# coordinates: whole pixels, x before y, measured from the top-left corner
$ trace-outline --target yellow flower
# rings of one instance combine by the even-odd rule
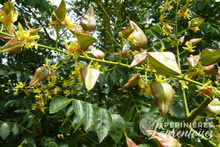
[[[169,35],[169,32],[174,28],[169,25],[169,24],[162,22],[162,26],[163,24],[161,31],[162,34],[165,35]]]
[[[182,48],[192,53],[192,52],[196,51],[193,49],[197,46],[192,46],[194,45],[190,42],[188,41],[184,44],[187,46]]]
[[[133,34],[130,34],[127,39],[128,40],[133,44],[136,44],[135,39],[134,41],[135,38]]]
[[[5,26],[8,31],[9,31],[13,30],[12,23],[15,23],[13,22],[17,21],[18,15],[18,13],[16,13],[12,10],[14,10],[14,6],[11,2],[7,2],[2,8],[2,10],[0,12],[0,22],[2,22]]]
[[[15,87],[15,89],[20,89],[24,87],[25,87],[26,84],[22,82],[18,82]]]
[[[78,81],[81,82],[82,82],[82,79],[81,75],[80,70],[84,65],[84,63],[83,63],[79,65],[78,66],[76,61],[75,66],[75,71],[71,73],[75,75],[76,78],[77,76]]]
[[[167,30],[162,27],[161,31],[162,35],[168,35],[169,33]]]
[[[24,30],[21,24],[19,22],[18,24],[18,31],[16,33],[16,37],[19,38],[17,39],[21,41],[21,45],[24,46],[26,47],[24,48],[32,48],[34,45],[36,48],[36,44],[35,40],[40,38],[39,35],[31,35],[31,31],[29,30]]]
[[[164,19],[164,18],[168,17],[166,15],[162,14],[159,19],[159,23],[162,24],[162,23]]]
[[[72,41],[69,46],[66,40],[67,39],[64,39],[64,43],[67,50],[71,52],[74,52],[80,49],[81,47],[82,46],[75,41],[77,40]]]
[[[145,94],[147,96],[152,95],[152,93],[150,85],[146,87]]]
[[[93,68],[100,69],[101,65],[100,66],[99,62],[96,62],[93,66],[95,67]]]
[[[190,29],[194,31],[195,33],[199,30],[201,30],[197,27],[191,27]]]
[[[53,94],[57,94],[60,90],[61,92],[61,88],[60,87],[56,87],[53,91]]]
[[[65,80],[62,85],[64,87],[68,87],[69,86],[69,82],[66,80]]]
[[[72,95],[76,93],[73,91],[68,90],[64,90],[65,97],[69,97],[67,96]]]
[[[184,17],[184,19],[190,19],[191,15],[188,13],[189,9],[186,9],[185,12],[182,8],[178,13],[179,15]]]
[[[37,88],[32,92],[35,93],[41,93],[41,89]]]
[[[71,93],[71,91],[69,90],[64,90],[65,97],[68,97]]]
[[[161,4],[164,6],[160,11],[161,12],[163,12],[167,10],[171,10],[173,6],[171,5],[172,1],[170,1],[166,0],[165,4]]]
[[[174,28],[169,25],[169,24],[162,22],[162,23],[166,30],[167,29],[169,31],[170,31]]]
[[[64,20],[57,19],[53,20],[52,19],[50,25],[53,25],[55,29],[56,28],[61,27],[65,27],[72,30],[73,29],[75,29],[79,31],[81,30],[81,27],[80,26],[73,23],[70,23],[70,22],[67,15],[66,15]]]

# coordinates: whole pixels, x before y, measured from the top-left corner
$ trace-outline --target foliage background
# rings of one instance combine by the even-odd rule
[[[49,50],[40,46],[38,50],[33,49],[15,53],[0,53],[0,127],[3,127],[0,132],[1,139],[0,142],[1,146],[94,146],[126,146],[125,137],[120,134],[109,135],[101,143],[99,137],[92,126],[87,130],[80,125],[79,117],[86,114],[78,114],[72,110],[77,108],[78,105],[73,103],[86,104],[82,107],[89,107],[91,103],[95,110],[100,110],[97,114],[105,114],[100,117],[108,129],[114,122],[108,121],[108,115],[113,114],[116,120],[125,126],[127,135],[138,144],[145,144],[145,146],[155,146],[155,142],[146,139],[139,129],[139,121],[146,116],[154,118],[158,121],[162,120],[153,95],[148,96],[138,87],[133,87],[123,90],[119,90],[133,74],[137,73],[146,74],[141,70],[136,70],[121,66],[115,66],[110,64],[98,63],[93,62],[94,66],[100,66],[100,70],[113,69],[100,75],[99,79],[93,90],[88,92],[82,83],[78,83],[77,78],[77,74],[72,73],[76,67],[73,59],[61,53]],[[92,45],[105,52],[107,61],[121,62],[127,64],[131,63],[132,57],[122,59],[111,54],[114,52],[118,52],[129,47],[124,46],[124,40],[118,36],[118,32],[129,27],[129,20],[136,22],[141,29],[145,32],[148,38],[148,43],[145,48],[149,51],[159,51],[162,46],[167,49],[164,51],[170,51],[176,54],[176,48],[171,46],[172,38],[161,34],[161,26],[159,23],[161,14],[166,14],[166,22],[175,27],[174,18],[176,14],[171,11],[165,12],[160,12],[161,8],[165,1],[141,0],[134,1],[130,0],[123,1],[99,0],[92,0],[72,1],[68,2],[69,7],[67,15],[75,19],[78,24],[88,8],[91,7],[95,10],[97,25],[94,35],[100,39]],[[196,45],[194,55],[198,54],[203,48],[220,49],[220,14],[219,2],[202,0],[202,1],[191,1],[189,6],[191,18],[203,18],[205,21],[199,26],[200,30],[196,33],[190,30],[183,31],[181,35],[185,35],[185,40],[189,40],[193,38],[204,38],[201,42]],[[19,15],[18,21],[13,24],[17,26],[18,22],[25,26],[25,18],[31,28],[42,28],[39,33],[40,37],[38,43],[53,47],[56,45],[55,31],[52,29],[48,29],[51,15],[56,8],[48,0],[31,0],[27,1],[23,0],[17,0],[14,4]],[[28,84],[37,68],[45,64],[47,57],[50,65],[58,64],[59,68],[56,72],[57,78],[55,85],[48,85],[48,81],[44,81],[39,85],[47,85],[47,86],[40,86],[33,91],[22,88],[15,94],[18,82],[22,82]],[[185,111],[181,96],[182,92],[179,84],[171,81],[176,93],[167,118],[166,122],[180,122],[184,120]],[[44,113],[39,109],[33,110],[33,105],[40,101],[35,97],[41,94],[48,99],[45,102],[45,107],[50,108],[51,101],[54,97],[58,100],[68,98],[75,98],[74,102],[68,103],[62,110],[57,112],[51,108],[55,112],[51,114],[47,108]],[[192,83],[187,90],[187,97],[189,109],[193,110],[203,101],[204,97],[195,92],[199,87]],[[187,144],[191,144],[195,146],[207,146],[206,142],[198,137],[191,139],[185,138],[179,141]],[[185,58],[193,54],[185,51],[181,56],[181,66],[183,71],[188,68]],[[200,116],[202,123],[207,120],[218,124],[218,116],[210,116],[205,119],[201,118],[208,116],[203,112]],[[178,23],[178,30],[185,30],[188,26],[188,20],[181,19]],[[60,38],[64,37],[71,40],[71,34],[65,29],[63,29]],[[214,83],[215,78],[202,75],[196,79],[201,82],[205,79],[211,79]],[[59,39],[59,49],[66,51],[63,40]],[[78,63],[88,65],[90,61],[83,59]],[[0,45],[3,46],[7,41],[0,38]],[[152,74],[147,77],[148,80],[155,79],[155,76]],[[2,0],[0,3],[3,5],[7,0]],[[184,43],[180,48],[181,53],[183,50]],[[118,132],[123,132],[119,125]],[[216,142],[216,135],[211,139]],[[116,136],[120,137],[116,141],[111,138],[117,138]],[[181,2],[181,6],[186,2]]]

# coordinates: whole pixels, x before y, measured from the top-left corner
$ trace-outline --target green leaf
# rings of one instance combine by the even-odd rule
[[[138,147],[151,147],[147,144],[139,144]]]
[[[82,101],[78,100],[74,100],[72,103],[72,104],[74,108],[74,112],[75,112],[77,116],[79,121],[82,119],[83,119],[84,115],[85,115],[85,111],[84,104],[83,105]]]
[[[83,51],[87,50],[88,47],[96,41],[98,40],[98,39],[94,37],[87,34],[77,34],[77,38],[79,43],[81,46],[81,50],[83,50]]]
[[[28,138],[23,140],[26,140],[24,141],[24,145],[22,146],[26,145],[24,146],[31,147],[37,147],[35,139],[34,139],[31,137]]]
[[[69,146],[67,147],[77,147],[77,143],[80,142],[80,141],[83,137],[81,131],[82,130],[79,130],[75,131],[75,132],[71,134],[69,141]]]
[[[74,112],[74,108],[72,104],[67,110],[66,113],[66,117],[70,117]]]
[[[55,140],[55,138],[50,137],[46,137],[46,135],[44,138],[40,140],[40,144],[41,142],[40,146],[43,147],[61,147],[60,143],[59,146],[57,144]]]
[[[197,6],[198,10],[203,10],[205,7],[205,2],[200,1],[200,2],[197,3]]]
[[[126,109],[126,111],[123,116],[123,119],[126,121],[130,121],[134,113],[134,106],[130,106],[132,107],[129,107],[129,109]]]
[[[97,81],[100,74],[100,73],[99,69],[94,68],[90,67],[82,67],[80,70],[81,75],[84,83],[88,91],[89,91],[95,86],[96,82]]]
[[[176,61],[175,56],[172,52],[148,52],[148,57],[150,62],[154,68],[157,72],[159,74],[171,76],[176,76],[181,74],[181,72],[178,66]]]
[[[58,112],[60,110],[68,105],[72,100],[73,99],[69,99],[62,96],[54,96],[56,97],[52,98],[52,100],[50,104],[49,110],[51,114],[54,113]]]
[[[167,83],[154,82],[150,84],[150,85],[153,95],[155,98],[160,111],[164,119],[165,116],[168,112],[170,108],[171,103],[174,95],[174,91],[171,85]]]
[[[124,126],[125,124],[123,119],[120,115],[114,114],[111,115],[112,119],[112,123],[110,131],[110,135],[115,142],[116,145],[118,142],[119,142],[123,135]]]
[[[93,124],[94,126],[94,122],[95,114],[94,108],[92,104],[86,103],[85,110],[86,108],[86,114],[84,118],[84,123],[83,121],[84,124],[84,128],[86,132]]]
[[[16,135],[19,133],[19,126],[16,124],[14,124],[11,128],[11,130],[15,136]]]
[[[69,118],[65,118],[64,122],[62,124],[59,128],[59,132],[61,133],[64,133],[68,131],[72,126],[73,125]]]
[[[0,136],[1,136],[4,141],[9,134],[10,134],[11,130],[10,125],[8,123],[4,122],[5,123],[0,124]]]
[[[89,31],[89,32],[93,31],[96,27],[96,21],[94,12],[93,8],[89,8],[86,13],[82,19],[81,26],[83,27],[84,31]]]
[[[29,3],[29,5],[33,7],[34,6],[37,4],[38,4],[39,1],[37,0],[30,0]]]
[[[210,49],[203,49],[201,52],[201,57],[200,61],[203,63],[201,64],[205,66],[213,64],[219,61],[217,60],[220,60],[220,49],[216,50]]]
[[[97,132],[99,142],[101,143],[106,136],[108,135],[108,131],[110,130],[111,122],[111,117],[108,111],[104,109],[98,109],[96,112],[95,128],[96,134]]]
[[[8,72],[6,70],[2,69],[0,69],[0,75],[3,76],[8,77]]]

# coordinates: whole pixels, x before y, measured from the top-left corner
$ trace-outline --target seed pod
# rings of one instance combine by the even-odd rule
[[[60,4],[57,9],[56,9],[52,15],[53,16],[51,16],[53,21],[57,21],[60,22],[64,20],[66,16],[66,4],[64,0],[62,0]]]
[[[191,27],[197,27],[201,24],[203,23],[204,19],[199,18],[195,18],[193,19],[188,22],[190,28]]]
[[[124,30],[123,29],[120,33],[119,31],[119,36],[123,38],[127,39],[130,34],[135,30],[133,29],[128,29]]]
[[[163,118],[165,117],[165,116],[168,112],[170,108],[171,103],[174,95],[174,91],[171,85],[167,83],[154,82],[150,84],[150,85],[153,95],[156,100],[158,106]]]
[[[127,58],[131,55],[132,51],[130,50],[122,50],[121,52],[113,53],[113,55],[118,56],[122,56],[123,58]]]
[[[156,143],[157,143],[158,147],[179,147],[183,146],[178,142],[178,140],[170,135],[169,135],[162,133],[157,132],[152,130],[146,130],[146,132],[150,134]]]
[[[99,69],[94,68],[90,67],[82,67],[80,70],[81,75],[84,83],[88,91],[90,91],[95,85],[96,81],[97,81],[100,74],[100,73]]]
[[[0,51],[3,52],[17,52],[21,51],[21,46],[18,39],[15,37],[13,38],[6,43],[5,45],[0,48]]]
[[[220,102],[218,98],[214,98],[208,105],[205,109],[207,112],[214,114],[220,114]]]
[[[146,50],[142,52],[135,55],[132,62],[130,66],[130,68],[142,63],[143,62],[146,60],[147,56],[147,51]]]
[[[141,48],[145,47],[147,45],[147,41],[148,41],[146,36],[144,32],[140,29],[138,25],[132,21],[130,21],[130,25],[131,29],[134,29],[134,31],[130,34],[128,38],[130,38],[130,41],[133,42],[136,47]]]
[[[202,63],[202,65],[206,66],[209,65],[213,64],[219,61],[217,60],[220,60],[220,49],[215,50],[213,49],[203,49],[201,52],[201,59],[200,59]]]
[[[34,75],[30,82],[28,87],[34,86],[36,84],[48,76],[55,71],[52,70],[54,69],[49,68],[51,67],[46,66],[42,66],[38,68],[36,69],[38,70],[36,70]]]
[[[84,31],[89,31],[89,32],[93,31],[96,27],[96,21],[94,12],[93,8],[89,8],[86,13],[82,19],[81,26],[83,27]]]
[[[140,73],[136,73],[138,74],[133,75],[122,88],[118,89],[121,90],[125,88],[129,88],[128,87],[139,85],[138,84],[141,74]]]
[[[176,61],[176,59],[175,55],[171,52],[148,52],[147,55],[148,53],[148,58],[151,64],[157,72],[159,74],[171,76],[176,76],[181,74],[181,70],[180,70]]]
[[[198,62],[199,62],[200,56],[198,55],[194,55],[196,56],[191,56],[186,58],[187,61],[190,66],[193,67],[197,66]]]
[[[204,72],[209,75],[212,76],[218,75],[218,69],[217,65],[213,64],[212,65],[204,66],[203,67]]]
[[[125,134],[126,139],[126,143],[128,147],[138,147],[138,145],[134,143],[135,142],[131,139]]]
[[[95,58],[103,60],[105,56],[105,53],[103,51],[96,49],[93,47],[91,49],[92,54]]]

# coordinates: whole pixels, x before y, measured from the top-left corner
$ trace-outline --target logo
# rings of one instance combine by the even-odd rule
[[[149,136],[149,134],[145,131],[148,130],[154,130],[155,126],[156,126],[157,122],[153,117],[146,117],[144,118],[140,121],[139,128],[142,133],[147,136]]]
[[[152,117],[146,117],[142,119],[139,124],[139,128],[142,133],[143,134],[150,138],[148,139],[152,139],[152,138],[147,132],[147,130],[151,130],[155,132],[158,132],[164,134],[169,135],[176,138],[177,137],[183,137],[192,138],[196,136],[200,137],[203,136],[207,138],[213,137],[212,136],[213,130],[210,128],[214,128],[213,127],[212,123],[208,122],[166,122],[162,123],[162,121],[157,120]],[[185,130],[176,132],[176,130],[179,128],[191,128]],[[153,134],[152,136],[154,136]]]

